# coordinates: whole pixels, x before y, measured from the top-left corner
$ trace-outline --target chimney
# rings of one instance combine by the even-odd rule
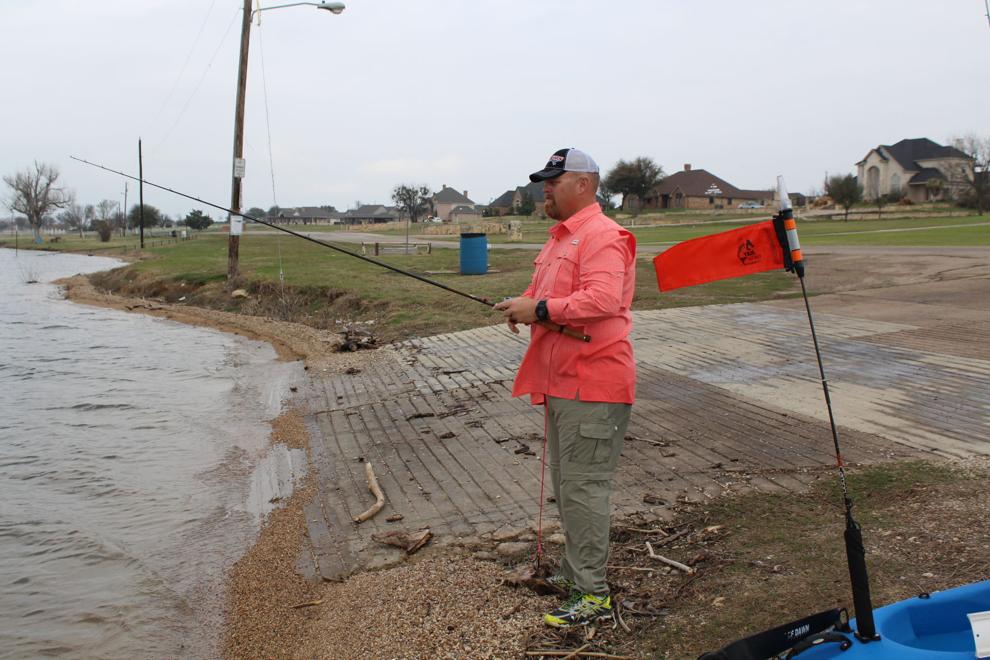
[[[690,163],[685,163],[683,167],[684,171],[687,172],[691,171],[692,167]]]
[[[467,189],[463,191],[463,196],[467,198],[469,197]]]
[[[446,184],[442,184],[442,190],[443,190],[447,189],[447,185]]]

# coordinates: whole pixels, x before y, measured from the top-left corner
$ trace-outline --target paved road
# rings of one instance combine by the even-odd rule
[[[407,342],[373,360],[359,373],[328,373],[316,379],[309,421],[319,496],[307,509],[311,544],[299,563],[302,573],[334,579],[360,568],[399,561],[399,554],[374,542],[370,536],[401,526],[411,529],[430,526],[438,544],[490,534],[508,536],[533,524],[538,508],[542,421],[540,410],[510,396],[511,381],[526,344],[499,325]],[[800,300],[636,312],[634,344],[640,387],[613,499],[619,514],[645,520],[670,518],[674,505],[733,493],[800,491],[817,479],[833,479],[831,441],[804,310]],[[880,286],[815,297],[813,303],[846,461],[867,463],[920,456],[964,457],[990,453],[990,249],[950,257],[909,259]],[[370,522],[355,527],[349,519],[370,505],[361,460],[371,460],[388,498],[387,508]],[[385,522],[391,513],[405,516],[400,523]],[[923,282],[912,277],[922,267]]]

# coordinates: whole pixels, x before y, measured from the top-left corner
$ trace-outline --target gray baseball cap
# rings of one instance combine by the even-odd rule
[[[561,175],[565,172],[599,173],[599,169],[594,160],[586,153],[575,148],[565,148],[557,151],[550,157],[544,169],[534,173],[529,176],[531,182],[545,181]]]

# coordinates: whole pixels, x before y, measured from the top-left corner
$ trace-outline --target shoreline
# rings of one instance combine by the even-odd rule
[[[233,658],[283,656],[288,648],[295,648],[301,641],[306,617],[285,616],[287,606],[314,600],[322,590],[322,584],[309,582],[296,572],[295,565],[305,541],[306,526],[303,508],[313,497],[315,491],[310,454],[310,438],[304,423],[305,397],[297,395],[285,402],[280,414],[270,421],[269,447],[279,444],[306,451],[307,476],[284,502],[266,515],[254,540],[244,553],[224,571],[222,622],[218,637],[218,657]],[[335,352],[341,341],[338,335],[298,324],[196,307],[179,305],[101,292],[93,286],[86,275],[76,275],[55,281],[65,299],[80,304],[143,314],[235,334],[272,345],[280,361],[303,361],[307,370],[316,367],[325,370],[331,363],[354,362]],[[312,387],[312,379],[307,379],[306,387]]]

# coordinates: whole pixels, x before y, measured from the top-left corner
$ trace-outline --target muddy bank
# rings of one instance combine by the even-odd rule
[[[323,330],[304,325],[257,316],[187,305],[177,302],[172,303],[140,297],[131,297],[102,291],[93,284],[88,276],[77,275],[57,282],[63,288],[66,298],[78,303],[132,312],[137,312],[189,324],[208,327],[271,343],[282,360],[317,360],[336,351],[341,343],[341,335],[329,330]]]

